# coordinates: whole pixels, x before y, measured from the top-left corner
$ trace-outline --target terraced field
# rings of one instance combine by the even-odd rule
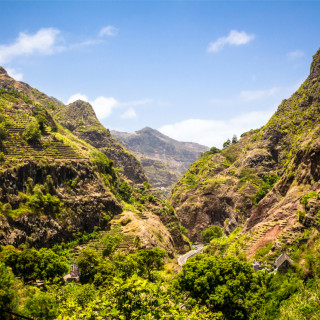
[[[7,139],[3,141],[0,147],[0,152],[4,152],[5,159],[21,158],[25,159],[32,158],[41,158],[45,157],[55,159],[81,159],[84,157],[70,146],[55,138],[55,136],[51,134],[50,129],[46,128],[42,133],[41,142],[37,142],[30,144],[23,139],[22,135],[27,125],[34,119],[23,112],[9,112],[6,113],[16,122],[14,126],[7,125],[6,129],[8,133]]]
[[[102,241],[103,237],[109,235],[114,237],[118,235],[121,239],[121,241],[116,250],[117,251],[125,251],[133,247],[134,247],[134,241],[135,237],[136,236],[123,233],[123,228],[118,224],[114,224],[111,229],[111,230],[101,232],[98,237],[92,240],[88,243],[82,246],[78,246],[73,249],[74,255],[74,257],[77,257],[84,248],[90,248],[96,251],[99,256],[102,256],[103,252],[103,250],[107,248],[106,244]]]

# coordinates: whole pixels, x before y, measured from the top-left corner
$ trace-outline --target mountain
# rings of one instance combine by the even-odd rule
[[[189,237],[193,240],[199,240],[201,231],[212,225],[220,225],[228,234],[242,225],[242,250],[250,256],[254,255],[259,249],[269,244],[274,250],[287,247],[304,237],[304,231],[311,227],[319,228],[320,196],[320,125],[319,121],[320,111],[320,49],[313,57],[309,76],[296,92],[288,99],[283,100],[275,113],[264,127],[243,134],[239,141],[214,154],[207,154],[194,163],[174,187],[170,196],[171,203],[175,209],[182,225],[187,228]]]
[[[139,161],[120,144],[112,137],[109,130],[104,127],[98,120],[92,107],[89,103],[79,100],[65,106],[60,104],[54,111],[54,117],[65,127],[75,135],[93,146],[106,155],[106,156],[114,161],[114,166],[122,169],[122,173],[129,179],[136,183],[142,183],[148,180],[146,175]]]
[[[169,188],[187,171],[191,163],[197,160],[202,153],[208,150],[208,147],[196,143],[186,142],[180,142],[169,137],[152,128],[147,127],[133,133],[127,133],[115,131],[111,131],[111,134],[122,144],[129,150],[134,153],[141,163],[145,170],[149,180],[152,184],[154,186],[158,188]]]
[[[136,184],[148,180],[138,160],[116,141],[97,119],[91,106],[83,101],[77,101],[66,106],[61,102],[44,94],[25,83],[10,78],[4,68],[0,67],[0,245],[27,245],[39,248],[72,241],[93,232],[115,233],[122,241],[121,248],[130,250],[135,248],[133,241],[136,237],[140,248],[162,247],[173,257],[176,250],[186,251],[188,245],[182,234],[173,209],[164,201],[160,199],[147,188],[136,188]]]

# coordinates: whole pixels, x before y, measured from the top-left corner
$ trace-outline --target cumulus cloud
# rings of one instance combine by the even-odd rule
[[[5,69],[7,70],[8,75],[15,79],[17,81],[22,81],[23,77],[23,74],[18,72],[15,71],[17,70],[10,68]]]
[[[22,56],[34,54],[49,55],[64,49],[63,47],[57,45],[57,40],[60,33],[59,29],[49,28],[43,28],[38,31],[34,34],[29,34],[21,32],[15,41],[11,44],[4,45],[0,45],[0,64],[8,62],[17,57]]]
[[[228,36],[219,38],[215,41],[210,43],[207,49],[207,52],[212,52],[214,53],[220,51],[226,45],[237,46],[244,45],[254,40],[255,36],[254,34],[247,34],[247,33],[243,31],[231,30]]]
[[[115,108],[144,105],[153,101],[150,99],[146,99],[136,100],[125,102],[121,102],[113,97],[108,97],[100,96],[93,100],[89,100],[87,96],[81,93],[76,93],[69,98],[67,104],[71,103],[77,100],[82,100],[90,103],[92,106],[96,114],[99,119],[103,119],[109,117],[112,113]],[[126,119],[132,119],[137,117],[135,110],[133,108],[129,108],[126,112],[121,115],[121,118]]]
[[[209,147],[215,146],[221,148],[223,144],[228,138],[232,138],[233,134],[235,134],[239,137],[244,132],[258,128],[265,124],[271,116],[275,110],[268,110],[266,111],[259,111],[244,113],[228,119],[224,120],[189,119],[179,122],[162,126],[158,130],[164,134],[170,136],[170,137],[180,141],[187,141],[200,143]]]
[[[130,108],[124,112],[121,116],[122,119],[133,119],[137,118],[137,115],[134,109],[132,108]]]
[[[99,35],[100,37],[109,36],[109,37],[116,36],[118,33],[118,29],[115,27],[111,25],[109,26],[104,27],[100,30]]]
[[[86,95],[79,93],[77,93],[71,96],[70,97],[67,102],[67,104],[69,104],[78,100],[80,100],[84,101],[89,102],[88,97]]]
[[[98,118],[101,119],[103,119],[109,117],[113,111],[113,109],[118,107],[121,105],[120,104],[115,98],[111,97],[105,97],[101,96],[92,101],[92,105]]]
[[[290,60],[294,60],[302,57],[306,54],[301,50],[294,50],[296,51],[289,52],[287,55],[287,56]]]

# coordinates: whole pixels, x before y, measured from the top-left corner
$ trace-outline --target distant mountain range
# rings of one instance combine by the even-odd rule
[[[157,188],[168,188],[174,184],[189,168],[191,163],[197,160],[201,154],[209,149],[208,147],[195,143],[187,142],[180,142],[169,137],[150,127],[146,127],[133,133],[128,133],[115,131],[111,131],[111,133],[115,138],[138,158],[144,168],[150,182]]]

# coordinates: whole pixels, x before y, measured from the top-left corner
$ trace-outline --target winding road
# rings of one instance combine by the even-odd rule
[[[181,266],[186,263],[187,259],[194,256],[195,255],[202,252],[204,246],[203,244],[199,244],[194,246],[195,249],[194,249],[179,257],[178,260],[179,265]]]

